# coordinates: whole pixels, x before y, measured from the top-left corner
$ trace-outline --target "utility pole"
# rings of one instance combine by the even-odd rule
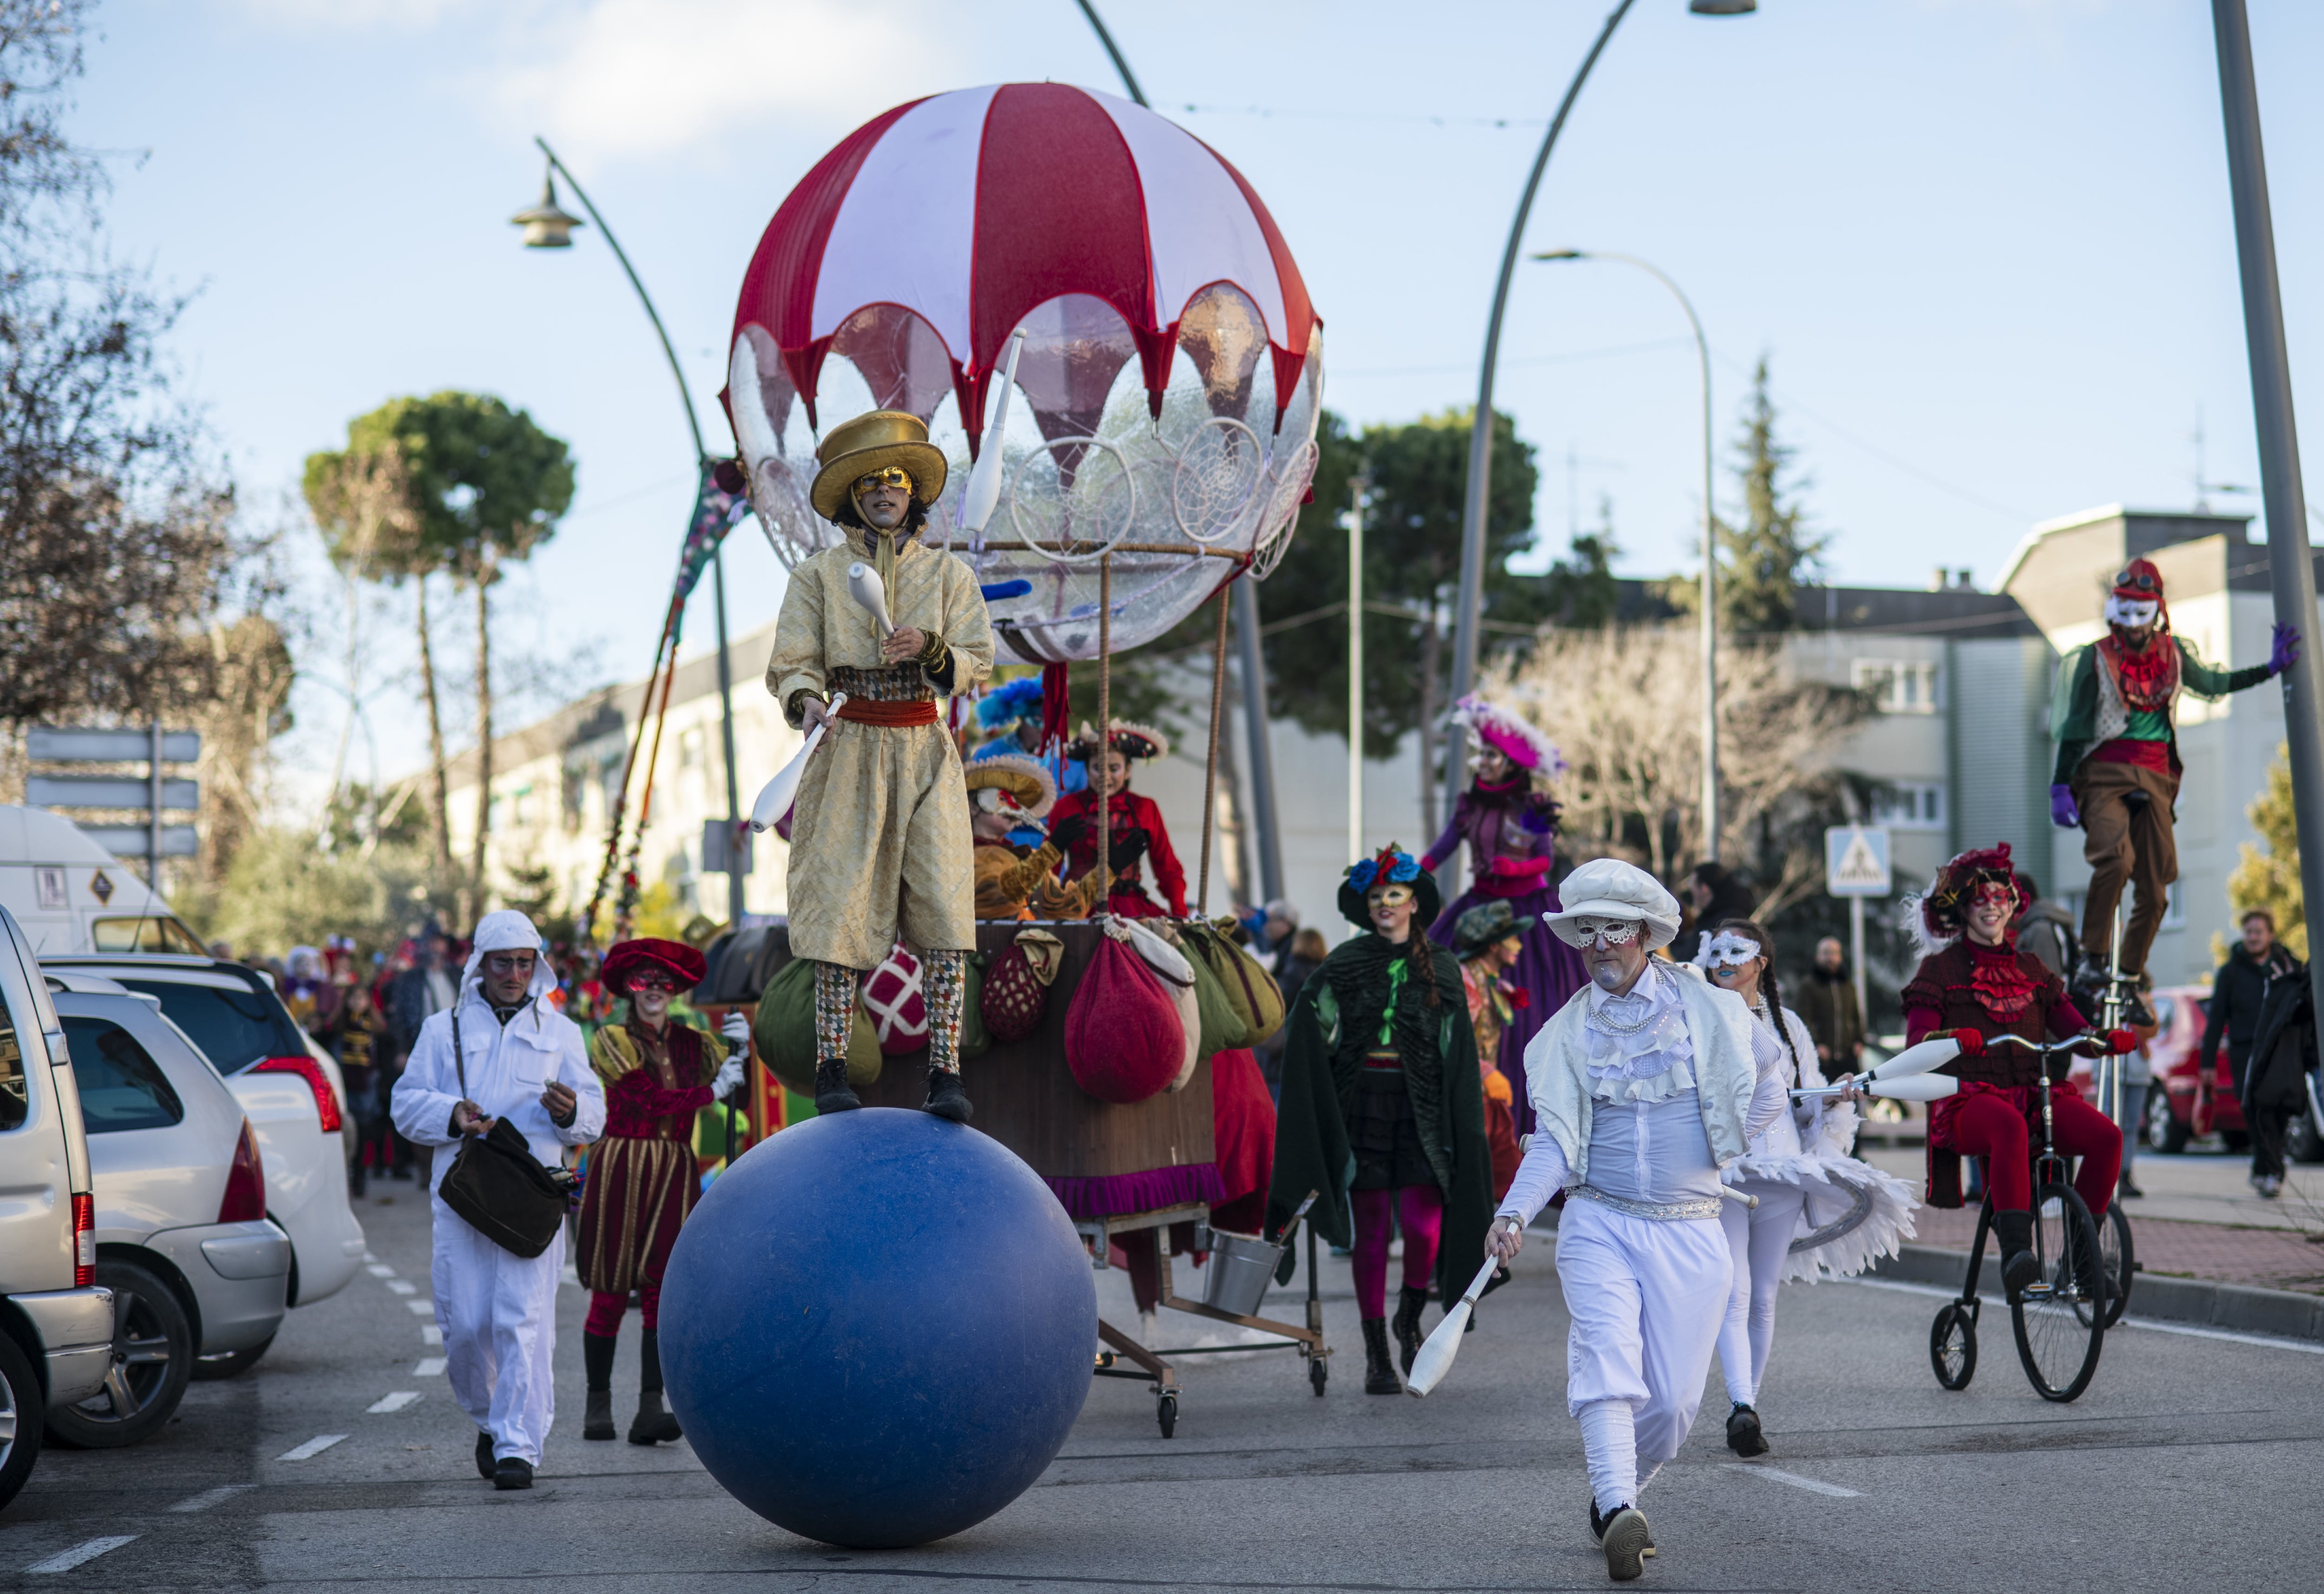
[[[1351,867],[1365,856],[1363,783],[1365,692],[1364,680],[1363,610],[1364,599],[1363,571],[1365,508],[1370,486],[1369,476],[1359,473],[1351,483],[1351,506],[1342,520],[1349,537],[1348,574],[1348,652],[1349,701],[1348,852]]]
[[[2314,583],[2247,14],[2244,0],[2213,0],[2215,32],[2243,297],[2275,622],[2302,633],[2301,657],[2282,677],[2287,741],[2304,901],[2324,904],[2324,738],[2318,716],[2324,696],[2324,640],[2319,637]],[[2318,1011],[2324,1011],[2324,959],[2310,957],[2310,977]]]

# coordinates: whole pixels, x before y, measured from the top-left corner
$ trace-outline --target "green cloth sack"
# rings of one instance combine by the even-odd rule
[[[792,959],[770,979],[761,995],[752,1019],[753,1037],[760,1056],[787,1088],[812,1099],[816,1062],[814,966],[809,959]],[[875,1032],[859,1002],[851,1029],[847,1067],[848,1083],[858,1090],[878,1081],[882,1061]]]
[[[1200,1019],[1199,1056],[1211,1057],[1222,1051],[1246,1046],[1247,1028],[1231,1003],[1228,993],[1205,958],[1190,938],[1181,944],[1194,974],[1194,987]]]
[[[1272,1037],[1284,1025],[1286,1014],[1279,986],[1245,950],[1233,943],[1216,925],[1191,923],[1180,927],[1184,947],[1207,965],[1237,1018],[1240,1037],[1229,1043],[1230,1046],[1258,1046]]]

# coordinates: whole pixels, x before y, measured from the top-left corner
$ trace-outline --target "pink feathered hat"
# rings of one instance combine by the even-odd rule
[[[1458,700],[1450,714],[1451,721],[1468,729],[1482,742],[1500,751],[1519,768],[1552,777],[1568,768],[1557,748],[1525,720],[1472,693]]]

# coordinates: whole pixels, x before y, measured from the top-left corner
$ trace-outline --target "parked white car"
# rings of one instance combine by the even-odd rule
[[[327,1298],[343,1287],[360,1267],[366,1243],[348,1195],[345,1093],[336,1061],[310,1043],[263,976],[244,965],[201,956],[154,954],[45,959],[42,968],[70,988],[77,978],[89,976],[158,1000],[161,1012],[188,1037],[231,1091],[256,1133],[267,1188],[266,1214],[289,1235],[292,1248],[289,1304],[295,1308]],[[197,1376],[239,1370],[226,1364],[206,1364]]]
[[[98,1285],[92,1175],[74,1073],[67,1061],[63,1034],[31,949],[11,914],[0,906],[0,1506],[21,1491],[38,1460],[49,1406],[82,1400],[102,1388],[117,1359],[113,1295]]]
[[[200,1356],[253,1364],[272,1341],[285,1313],[292,1250],[287,1234],[264,1216],[267,1193],[259,1140],[234,1093],[187,1037],[162,1015],[158,1000],[92,976],[48,976],[79,1089],[94,1175],[99,1282],[112,1289],[129,1353],[97,1396],[50,1414],[51,1437],[80,1448],[112,1448],[136,1442],[158,1429],[175,1411]]]

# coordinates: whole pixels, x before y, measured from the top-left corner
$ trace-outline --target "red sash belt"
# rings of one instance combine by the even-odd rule
[[[907,728],[936,724],[941,715],[934,699],[917,699],[899,701],[877,701],[851,696],[836,710],[836,717],[844,721],[886,728]]]

